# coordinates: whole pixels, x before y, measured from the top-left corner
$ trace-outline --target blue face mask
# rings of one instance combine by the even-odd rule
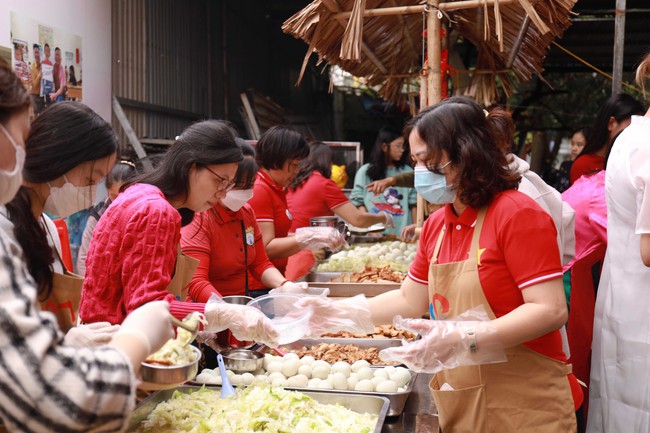
[[[418,193],[427,201],[434,204],[443,204],[452,203],[456,197],[456,192],[451,186],[447,185],[445,175],[432,172],[425,167],[415,167],[415,173],[414,177],[415,181],[415,187]]]

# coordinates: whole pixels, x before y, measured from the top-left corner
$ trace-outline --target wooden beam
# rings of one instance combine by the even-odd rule
[[[362,41],[362,50],[368,58],[383,74],[387,74],[388,70],[383,64],[372,50]],[[332,13],[340,26],[345,29],[346,27],[346,20],[341,18],[337,18],[337,14],[340,12],[340,8],[335,0],[322,0],[322,4]],[[348,19],[350,15],[348,12]]]
[[[364,17],[368,17],[392,15],[418,14],[424,11],[426,5],[413,5],[411,6],[385,7],[386,8],[366,9],[364,12]],[[446,12],[481,7],[487,3],[487,6],[494,6],[495,0],[462,0],[464,1],[445,2],[439,4],[438,8],[442,11]],[[350,17],[351,12],[339,12],[334,15],[334,19],[346,19]],[[500,6],[514,3],[518,3],[518,0],[498,0]],[[323,0],[323,4],[327,5],[330,0]]]
[[[417,49],[413,40],[408,30],[408,27],[406,18],[404,15],[400,15],[399,18],[402,24],[402,27],[408,43],[413,51],[415,51],[417,57],[421,54],[420,53]],[[390,0],[390,4],[396,5],[395,0]]]
[[[153,169],[151,162],[147,159],[147,155],[131,126],[120,104],[115,96],[112,97],[112,108],[120,124],[124,130],[128,138],[130,143],[139,159],[140,159],[145,169],[149,171]]]

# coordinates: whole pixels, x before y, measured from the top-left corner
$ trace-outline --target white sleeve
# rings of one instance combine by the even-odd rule
[[[630,172],[632,180],[636,189],[636,207],[637,211],[636,228],[636,234],[650,233],[650,139],[645,144],[644,148],[637,150],[631,154],[630,163]]]

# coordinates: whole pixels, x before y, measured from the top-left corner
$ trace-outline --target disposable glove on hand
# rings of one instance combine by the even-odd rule
[[[393,220],[393,216],[385,211],[379,212],[384,215],[385,219],[385,224],[386,228],[391,228],[395,227]]]
[[[333,251],[337,251],[346,245],[346,242],[343,236],[336,228],[328,227],[303,227],[297,229],[295,235],[295,239],[302,248],[312,250],[316,250],[320,248],[327,248]]]
[[[369,305],[364,295],[358,295],[351,298],[336,300],[329,298],[318,296],[305,297],[297,301],[296,308],[308,308],[312,309],[312,315],[309,322],[309,327],[310,331],[307,338],[317,338],[324,334],[345,331],[353,333],[370,333],[374,331],[374,325],[372,319]]]
[[[462,366],[503,362],[507,360],[504,349],[498,338],[496,328],[488,321],[458,321],[415,319],[404,319],[400,316],[396,316],[394,320],[394,327],[404,329],[419,334],[423,338],[399,347],[394,347],[381,350],[379,354],[381,360],[388,362],[394,361],[404,364],[415,372],[433,373]]]
[[[111,341],[114,334],[120,329],[120,325],[112,325],[108,322],[98,322],[95,323],[79,325],[70,329],[64,337],[63,341],[64,345],[82,347],[95,347],[106,344]]]
[[[171,316],[169,310],[169,303],[165,301],[153,301],[145,304],[130,313],[121,324],[120,328],[115,334],[116,337],[120,335],[130,335],[136,337],[144,344],[148,354],[155,352],[161,347],[170,339],[176,337],[171,322]]]
[[[302,295],[310,295],[308,283],[304,282],[297,282],[287,281],[279,287],[273,289],[268,293],[290,293]],[[330,292],[329,288],[325,288],[321,293],[318,293],[319,296],[327,297]]]
[[[278,342],[279,334],[270,319],[264,315],[261,311],[253,307],[243,305],[229,304],[222,301],[208,302],[205,308],[205,313],[208,323],[205,330],[211,332],[219,332],[226,329],[230,329],[234,337],[241,341],[253,341],[262,343],[270,347],[278,347]]]

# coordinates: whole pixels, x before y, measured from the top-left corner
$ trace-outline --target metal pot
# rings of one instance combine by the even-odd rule
[[[248,296],[238,295],[232,295],[230,296],[225,296],[221,299],[225,302],[231,304],[245,305],[249,302],[253,300],[253,298]]]
[[[231,370],[239,372],[252,372],[262,368],[264,359],[264,355],[256,351],[244,349],[229,349],[221,352],[226,367]]]
[[[329,227],[336,228],[343,236],[346,241],[350,238],[351,234],[347,224],[346,225],[345,221],[339,220],[337,216],[320,216],[316,217],[310,218],[310,226],[315,227]]]

